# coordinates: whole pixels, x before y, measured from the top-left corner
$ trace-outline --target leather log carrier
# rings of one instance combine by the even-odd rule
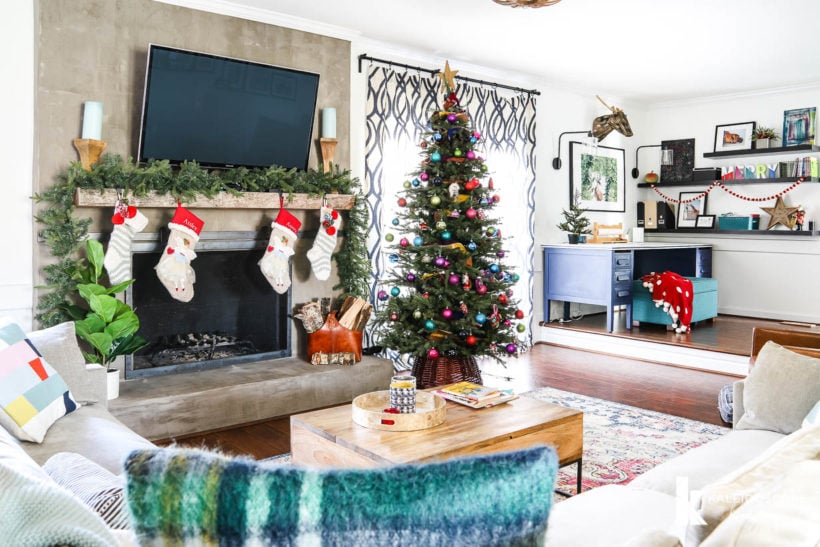
[[[353,331],[339,324],[335,312],[331,312],[327,317],[323,326],[318,330],[308,334],[307,345],[307,353],[309,358],[318,352],[329,354],[348,352],[354,353],[356,362],[361,361],[362,355],[362,331]]]

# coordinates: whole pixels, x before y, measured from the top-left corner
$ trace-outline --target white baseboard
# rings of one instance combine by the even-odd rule
[[[543,326],[538,329],[537,337],[538,341],[585,350],[650,361],[670,364],[678,366],[745,377],[748,369],[748,357],[714,351],[701,350],[678,346],[616,337],[607,335],[588,333],[566,329]]]

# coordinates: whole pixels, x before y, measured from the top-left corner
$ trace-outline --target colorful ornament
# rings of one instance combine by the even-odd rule
[[[486,315],[480,312],[478,312],[474,317],[475,322],[479,325],[484,325],[487,319]]]
[[[516,353],[517,347],[514,343],[511,343],[507,344],[505,349],[508,354],[512,354]]]
[[[486,294],[487,290],[487,288],[482,279],[478,278],[476,278],[475,285],[477,294],[481,295]]]
[[[397,263],[399,258],[398,254],[395,253],[391,253],[388,258],[390,263]]]
[[[442,158],[440,153],[438,152],[433,152],[430,156],[430,160],[433,162],[440,162]]]
[[[450,123],[454,123],[457,119],[456,115],[452,113],[449,113],[447,117],[447,121]]]
[[[423,316],[422,315],[421,311],[417,309],[413,312],[413,316],[415,319],[419,319]]]
[[[467,345],[472,346],[476,345],[477,341],[477,337],[473,335],[469,335],[466,337],[466,341]]]
[[[496,194],[495,193],[492,197],[492,201],[495,203],[501,202],[500,201],[500,195]]]
[[[452,318],[453,314],[453,310],[449,308],[444,308],[441,313],[443,318],[448,320]]]
[[[430,295],[429,292],[424,292],[422,295],[423,298],[428,299]]]
[[[420,236],[415,236],[413,240],[413,245],[417,247],[419,247],[423,245],[423,238]]]
[[[456,157],[460,157],[463,155],[463,151],[461,149],[457,148],[454,151],[454,156]]]
[[[470,142],[474,144],[476,143],[478,139],[474,137],[470,137]]]
[[[502,250],[503,251],[499,251],[496,253],[498,258],[504,258],[505,254],[506,253]]]
[[[519,318],[519,320],[524,318],[524,314],[523,310],[519,310],[521,309],[517,310],[516,309],[515,316],[518,320]]]
[[[470,290],[472,286],[472,283],[469,276],[465,273],[462,278],[462,286],[463,290]]]
[[[494,182],[492,177],[491,177],[488,182],[488,189],[490,190],[494,190]]]
[[[394,239],[394,235],[391,233],[387,233],[385,236],[385,240],[388,242],[392,242]]]
[[[526,325],[522,324],[524,323],[520,323],[516,326],[516,330],[520,333],[524,333],[526,330]]]
[[[458,219],[460,215],[459,211],[456,209],[452,209],[449,215],[450,218],[454,219]]]
[[[468,151],[466,156],[467,158],[468,159],[473,160],[477,157],[476,156],[475,152],[472,151]]]
[[[445,230],[447,226],[445,222],[443,221],[438,221],[435,226],[437,230],[441,231]]]
[[[404,197],[398,199],[397,203],[399,207],[406,207],[407,203],[407,201]]]
[[[467,245],[467,247],[468,251],[473,252],[475,252],[477,248],[477,244],[473,241],[470,241]]]
[[[475,138],[477,140],[481,138],[481,136],[480,132],[476,131],[474,132],[473,133],[473,138]]]
[[[392,221],[391,221],[394,226],[398,226],[400,221],[399,220],[398,218],[393,218]]]
[[[399,296],[400,292],[400,290],[399,288],[394,286],[394,287],[391,288],[391,295],[395,297]]]
[[[517,282],[521,279],[520,278],[519,274],[516,273],[511,275],[511,279],[513,282]]]
[[[437,132],[433,135],[433,139],[436,141],[440,141],[443,137],[441,133]]]
[[[452,239],[452,235],[451,232],[447,231],[443,231],[441,235],[441,239],[446,242],[451,240]]]
[[[436,258],[434,264],[438,267],[444,267],[445,262],[445,258],[440,256]]]
[[[439,352],[435,348],[431,348],[428,352],[427,354],[429,359],[437,359],[439,356]]]
[[[403,237],[403,238],[400,239],[399,245],[403,248],[405,248],[409,246],[409,241],[408,239]]]
[[[441,202],[441,198],[438,196],[432,196],[430,200],[431,205],[435,206],[439,206]]]
[[[464,184],[465,190],[470,191],[474,190],[480,186],[480,182],[475,177]]]
[[[496,228],[494,227],[489,227],[486,229],[486,233],[488,236],[492,236],[496,234]]]
[[[460,283],[460,279],[458,275],[454,273],[450,275],[448,280],[450,285],[457,285]]]
[[[405,278],[407,281],[412,283],[413,282],[416,280],[416,276],[414,273],[410,272],[411,273],[407,273]]]
[[[433,184],[436,186],[441,186],[443,180],[442,178],[437,176],[433,180]]]
[[[477,215],[477,210],[471,207],[465,212],[465,214],[468,219],[475,219]]]
[[[378,293],[378,299],[381,301],[386,301],[388,298],[388,294],[386,291],[382,290],[381,289]]]
[[[445,257],[443,265],[444,268],[447,268],[451,265],[451,261]]]
[[[425,322],[424,326],[425,330],[429,331],[433,331],[435,328],[435,323],[433,320],[429,319]]]
[[[421,181],[426,181],[429,179],[429,175],[425,172],[424,172],[420,174],[419,177]]]
[[[408,189],[412,186],[411,185],[410,181],[405,180],[403,183],[403,187],[406,189]]]
[[[505,293],[504,295],[503,293],[498,296],[498,301],[503,305],[507,303],[508,302],[508,298]]]
[[[489,269],[491,273],[497,273],[500,271],[500,267],[499,265],[494,263],[489,266]]]
[[[414,178],[416,179],[413,179],[412,183],[411,183],[413,187],[417,187],[420,186],[421,182],[420,181],[418,178]]]
[[[398,313],[394,312],[393,311],[390,315],[390,320],[393,321],[397,321],[399,316],[398,317]]]

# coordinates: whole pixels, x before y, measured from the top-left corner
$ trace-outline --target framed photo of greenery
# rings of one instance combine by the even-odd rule
[[[573,202],[576,191],[580,197],[579,208],[591,211],[625,212],[625,151],[621,149],[602,146],[595,146],[578,142],[570,142],[570,202]]]

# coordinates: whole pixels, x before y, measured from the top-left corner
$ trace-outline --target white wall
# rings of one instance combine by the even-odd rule
[[[0,171],[3,175],[0,181],[3,198],[0,203],[0,256],[4,257],[0,275],[0,316],[9,317],[26,329],[31,328],[33,295],[32,280],[32,246],[33,236],[32,203],[30,198],[32,194],[34,85],[34,7],[31,1],[3,2],[0,12],[0,50],[7,52],[1,57],[5,84],[0,109],[3,130],[0,134]]]
[[[820,322],[820,291],[816,289],[820,272],[820,237],[733,236],[717,233],[706,236],[677,235],[664,237],[648,236],[654,241],[714,243],[713,274],[719,281],[719,313],[810,322]],[[739,158],[705,159],[702,153],[713,151],[716,125],[752,121],[782,131],[783,110],[805,107],[820,106],[820,88],[786,89],[769,92],[654,106],[647,110],[645,130],[638,134],[639,144],[659,144],[661,140],[695,137],[696,167],[767,163],[793,158],[793,155],[744,156]],[[768,216],[759,208],[774,206],[774,200],[766,202],[750,202],[733,197],[718,187],[708,194],[707,214],[732,213],[743,215],[761,213],[761,223],[768,224]],[[804,183],[784,197],[784,203],[793,206],[802,205],[807,211],[806,219],[814,219],[816,227],[820,221],[820,183]],[[790,183],[731,186],[734,191],[750,197],[768,197],[785,189]],[[659,173],[659,152],[648,149],[641,152],[640,170],[643,174],[652,169]],[[665,187],[662,180],[659,189],[672,197],[678,197],[679,192],[705,189],[708,184],[701,187]],[[650,189],[639,189],[640,199],[658,199]],[[628,218],[634,224],[634,215]]]

